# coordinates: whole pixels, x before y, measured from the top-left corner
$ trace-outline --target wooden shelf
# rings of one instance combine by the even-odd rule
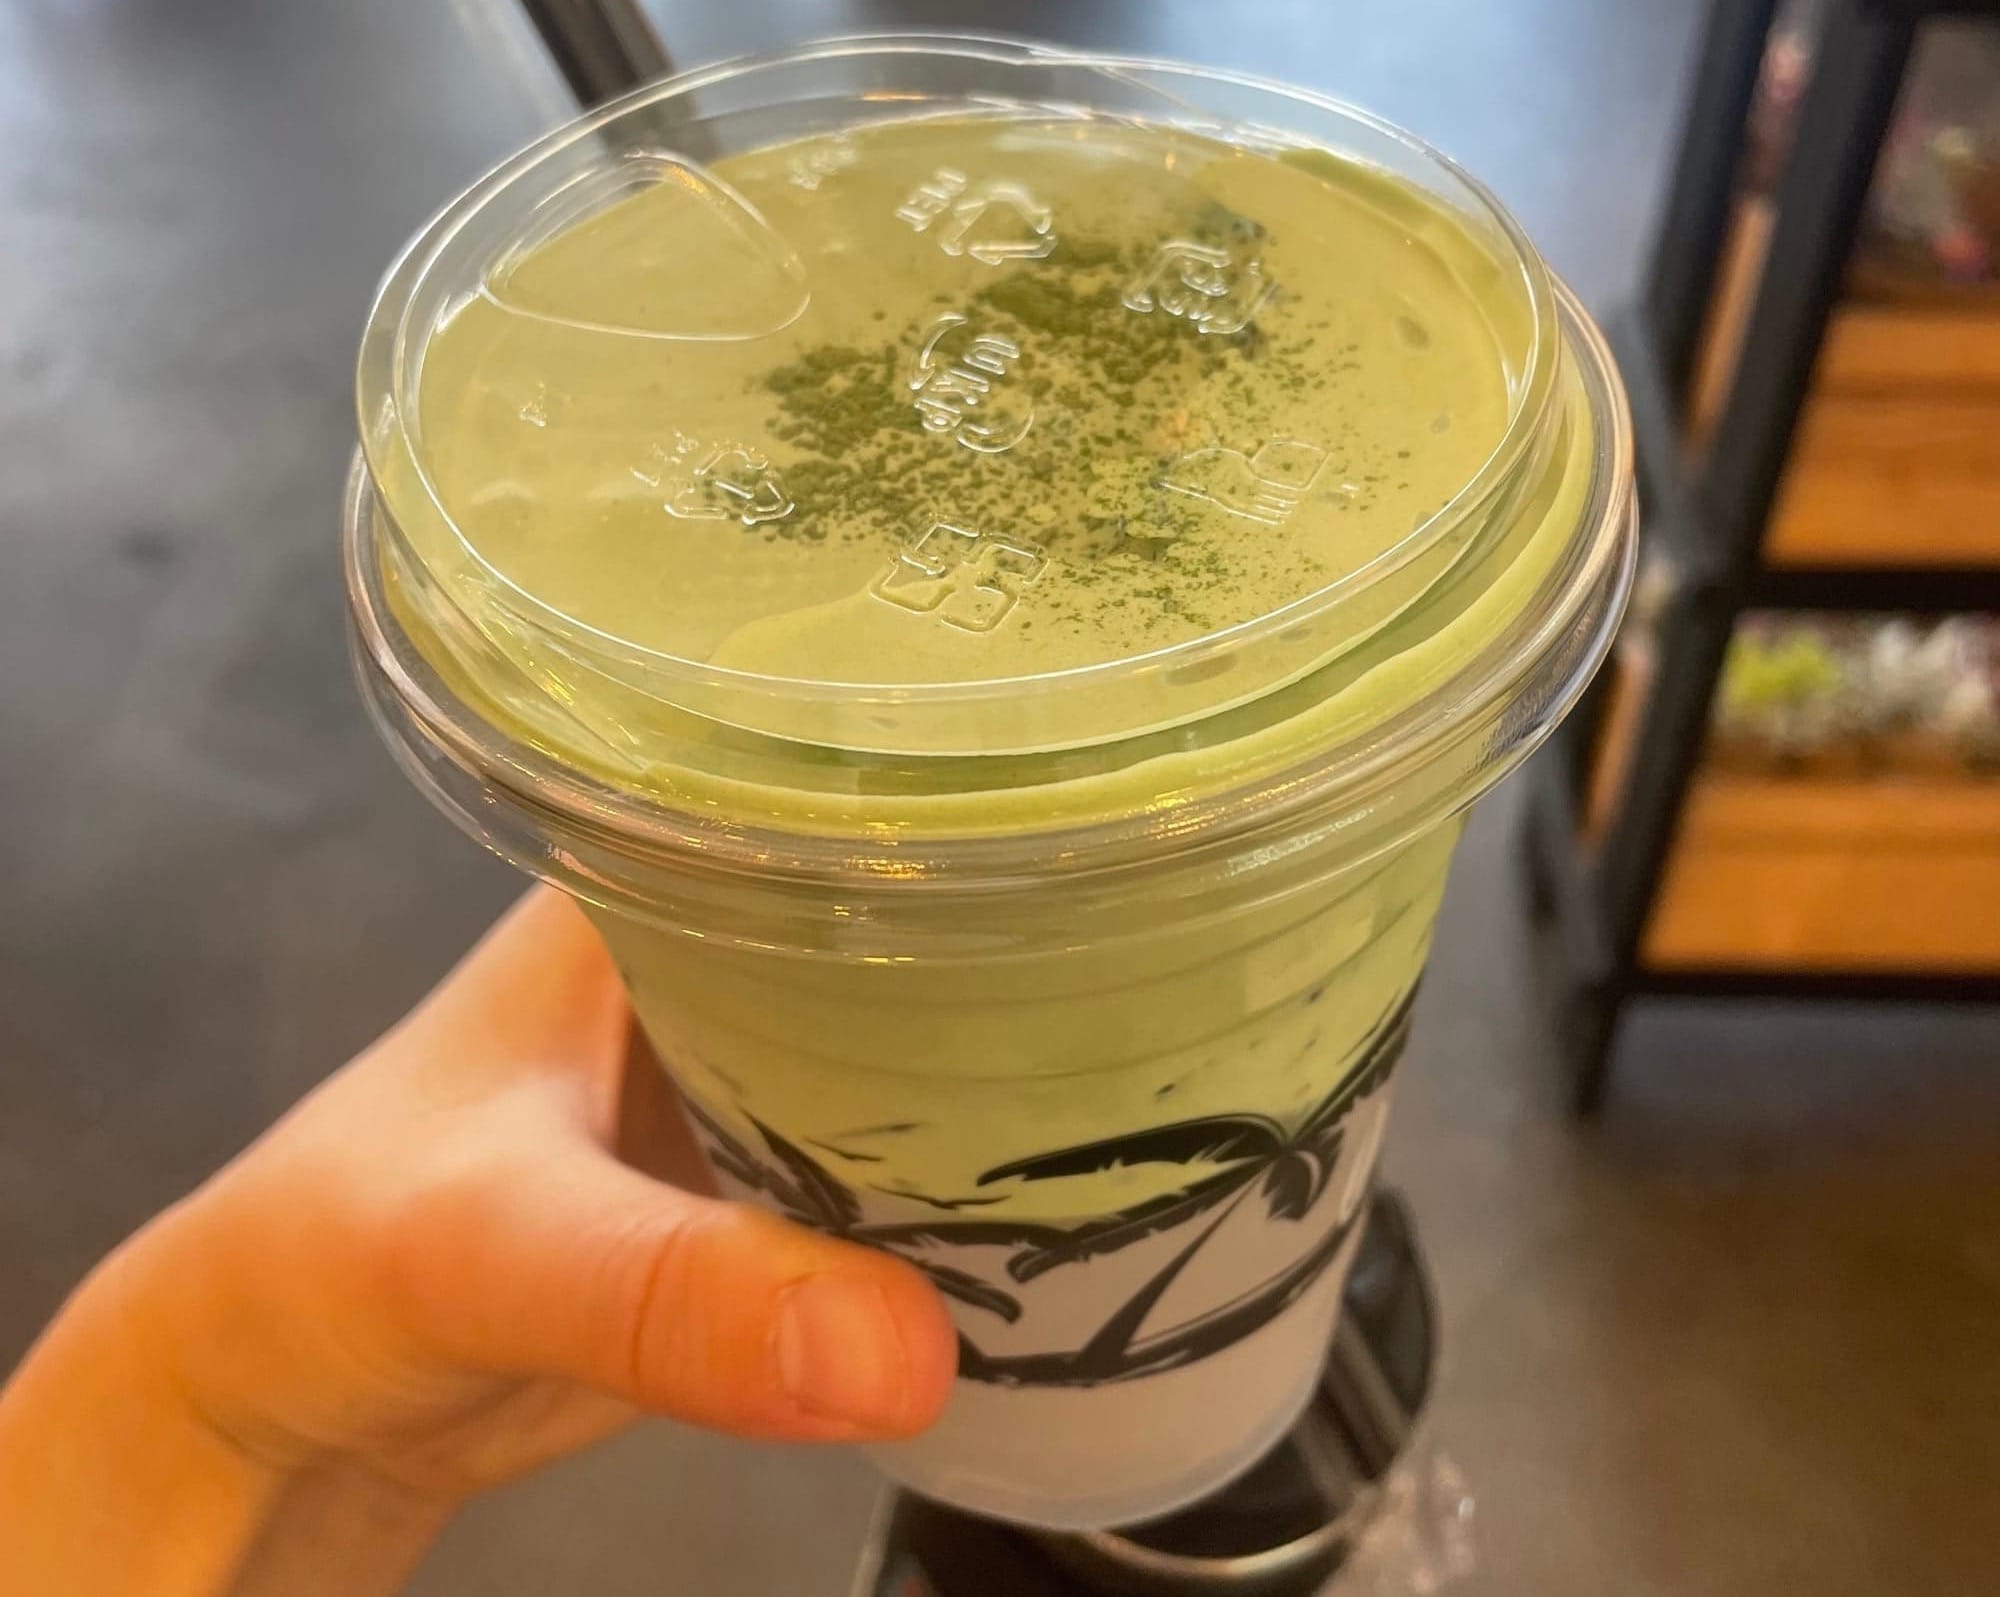
[[[1836,311],[1766,537],[1766,556],[1775,566],[2000,565],[2000,315],[1985,307],[1963,310],[1847,305]]]
[[[1755,610],[2000,614],[2000,291],[1947,292],[1866,232],[1867,199],[1883,142],[1893,130],[1914,32],[1896,6],[1846,3],[1825,8],[1789,143],[1765,200],[1742,192],[1772,11],[1710,4],[1661,224],[1632,316],[1610,330],[1628,379],[1648,560],[1615,660],[1533,788],[1527,890],[1562,965],[1555,1019],[1578,1113],[1600,1106],[1625,1006],[1656,994],[2000,1000],[2000,780],[1978,781],[1961,760],[1965,741],[1878,727],[1794,770],[1763,748],[1714,736],[1715,696],[1737,625]]]
[[[2000,781],[1945,777],[1780,778],[1697,772],[1644,943],[1643,964],[1664,971],[1751,969],[1924,972],[1966,975],[2000,972]]]
[[[1765,541],[1765,560],[1777,568],[2000,566],[2000,298],[1970,290],[1957,300],[1937,295],[1906,301],[1850,300],[1835,307]],[[1770,203],[1749,198],[1738,204],[1691,389],[1685,427],[1691,448],[1701,448],[1718,420],[1772,232]]]

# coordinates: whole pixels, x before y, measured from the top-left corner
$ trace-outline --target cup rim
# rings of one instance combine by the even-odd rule
[[[1142,57],[1104,56],[971,34],[849,34],[790,50],[722,62],[655,83],[570,125],[565,133],[582,137],[636,106],[762,69],[871,50],[915,53],[1004,51],[1023,64],[1159,69],[1248,88],[1356,118],[1438,163],[1488,203],[1545,287],[1554,329],[1542,365],[1574,360],[1594,426],[1592,473],[1568,547],[1529,608],[1440,681],[1356,735],[1306,749],[1284,768],[1189,798],[1171,812],[1070,819],[983,835],[909,830],[890,838],[732,819],[602,779],[499,726],[459,694],[408,634],[388,601],[380,555],[384,538],[401,536],[375,491],[381,457],[370,455],[372,390],[361,382],[361,434],[343,516],[344,567],[355,651],[369,705],[405,766],[472,832],[491,843],[490,829],[440,786],[433,768],[438,758],[559,836],[575,837],[642,861],[815,878],[870,876],[884,882],[1011,881],[1025,869],[1044,875],[1053,856],[1069,870],[1121,867],[1157,854],[1165,839],[1179,852],[1210,843],[1233,844],[1310,814],[1333,831],[1380,814],[1404,776],[1492,717],[1496,704],[1532,691],[1544,714],[1508,747],[1476,756],[1471,771],[1400,826],[1373,825],[1371,853],[1464,806],[1527,755],[1569,708],[1607,652],[1635,567],[1633,447],[1625,394],[1605,339],[1566,285],[1544,267],[1524,233],[1475,178],[1391,123],[1329,97],[1263,78]],[[546,139],[490,172],[409,246],[389,274],[370,320],[371,339],[380,331],[382,306],[445,223],[546,146]],[[517,862],[550,875],[547,849]],[[1580,650],[1563,644],[1580,625],[1591,631]]]
[[[391,464],[422,487],[422,511],[445,522],[485,581],[503,591],[511,614],[547,620],[604,654],[703,689],[782,694],[803,702],[839,702],[861,691],[907,700],[994,700],[1018,694],[1025,684],[1082,693],[1141,670],[1164,670],[1213,656],[1230,645],[1307,622],[1421,554],[1483,503],[1534,444],[1553,394],[1561,339],[1548,270],[1522,227],[1485,183],[1422,138],[1352,102],[1264,76],[1133,54],[1103,54],[990,34],[895,31],[839,34],[781,50],[736,56],[642,85],[545,134],[483,175],[426,224],[386,274],[367,316],[371,335],[379,327],[393,343],[389,362],[362,362],[355,381],[362,450],[377,481]],[[1506,430],[1466,482],[1417,527],[1350,573],[1260,614],[1157,648],[1021,676],[914,682],[808,676],[739,668],[630,643],[552,607],[493,564],[456,527],[412,439],[415,368],[410,311],[425,281],[480,209],[541,164],[637,111],[747,76],[868,54],[971,58],[1024,66],[1082,66],[1110,74],[1163,74],[1267,94],[1350,122],[1451,179],[1500,233],[1521,273],[1533,330]]]
[[[1486,185],[1450,157],[1394,123],[1342,99],[1266,77],[1148,56],[1078,50],[975,33],[889,31],[852,33],[703,66],[642,86],[533,141],[470,185],[417,233],[385,275],[369,312],[354,392],[362,449],[375,480],[409,485],[389,515],[439,528],[513,627],[543,632],[667,704],[734,725],[716,706],[784,706],[787,725],[826,706],[870,702],[936,727],[966,716],[1000,715],[1025,692],[1062,695],[1071,705],[1097,704],[1135,679],[1198,670],[1334,615],[1478,517],[1545,432],[1562,356],[1562,333],[1552,277],[1523,228]],[[908,681],[854,675],[838,679],[728,666],[616,636],[531,593],[481,551],[443,502],[419,445],[418,383],[432,322],[421,312],[467,268],[472,233],[497,201],[561,166],[602,132],[663,103],[685,101],[726,84],[858,57],[960,59],[1042,70],[1081,68],[1125,84],[1158,78],[1241,90],[1344,124],[1441,180],[1469,216],[1497,234],[1496,259],[1516,277],[1528,335],[1504,430],[1487,455],[1444,504],[1352,570],[1269,609],[1178,641],[1028,674]],[[1325,148],[1329,139],[1254,120],[1240,121],[1178,97],[1148,80],[1162,95],[1161,120],[1247,132],[1288,148]],[[855,751],[924,756],[968,752],[899,744]],[[1076,733],[1077,747],[1138,734],[1139,727]],[[1196,721],[1221,707],[1204,704],[1185,713]],[[1071,104],[1053,93],[1043,103],[1056,112]],[[742,730],[768,734],[770,726],[745,721]]]
[[[1126,866],[1157,850],[1164,833],[1186,850],[1202,842],[1240,843],[1313,809],[1331,830],[1373,813],[1406,772],[1535,674],[1581,622],[1592,632],[1563,678],[1551,686],[1539,728],[1426,814],[1380,837],[1364,858],[1467,805],[1536,748],[1575,701],[1607,653],[1632,584],[1637,558],[1631,436],[1623,391],[1603,335],[1557,279],[1558,296],[1576,348],[1597,382],[1598,461],[1584,520],[1596,524],[1562,591],[1526,642],[1508,639],[1506,668],[1475,672],[1476,661],[1380,725],[1365,751],[1314,749],[1280,773],[1190,799],[1164,828],[1158,816],[1121,816],[991,836],[874,839],[816,832],[719,817],[613,784],[533,746],[485,717],[456,692],[401,625],[388,601],[370,507],[374,490],[359,450],[350,469],[343,518],[343,564],[354,656],[371,712],[405,768],[473,835],[492,844],[490,829],[440,786],[430,764],[439,758],[502,802],[553,830],[648,862],[806,878],[869,876],[888,888],[945,880],[1002,882],[1028,861],[1044,872],[1052,857],[1072,872]],[[546,876],[552,863],[543,849],[516,862]]]

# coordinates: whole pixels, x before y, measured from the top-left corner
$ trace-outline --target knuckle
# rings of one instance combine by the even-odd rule
[[[484,1268],[483,1256],[491,1243],[497,1194],[489,1164],[458,1149],[442,1149],[373,1198],[362,1201],[346,1216],[346,1247],[363,1262],[388,1317],[408,1332],[436,1333],[449,1323],[451,1300],[461,1299]]]
[[[647,1226],[643,1245],[633,1251],[634,1265],[622,1297],[629,1309],[623,1318],[620,1374],[642,1398],[662,1406],[685,1407],[691,1396],[712,1388],[729,1348],[718,1318],[745,1305],[733,1302],[726,1270],[724,1215],[717,1206],[693,1200]]]

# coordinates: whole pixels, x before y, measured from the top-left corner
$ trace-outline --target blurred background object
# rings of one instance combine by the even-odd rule
[[[348,679],[334,526],[349,447],[353,350],[373,285],[407,237],[453,193],[574,104],[516,0],[17,0],[0,11],[0,825],[0,1355],[11,1361],[93,1258],[204,1174],[401,1011],[516,891],[512,874],[451,836],[379,751]],[[1400,1090],[1388,1171],[1412,1197],[1437,1274],[1446,1358],[1432,1421],[1480,1502],[1479,1568],[1453,1591],[1558,1596],[1989,1591],[2000,1500],[1989,1415],[2000,1410],[2000,1026],[1989,1011],[1930,1005],[1646,1004],[1622,1028],[1617,1094],[1587,1134],[1570,1124],[1555,1035],[1534,996],[1551,971],[1522,930],[1516,838],[1527,782],[1476,815],[1459,861]],[[1733,97],[1744,126],[1773,6],[1754,0],[1070,0],[777,0],[731,7],[655,0],[648,12],[678,66],[856,27],[995,28],[1281,76],[1364,103],[1456,155],[1492,184],[1588,302],[1611,309],[1643,287],[1661,184],[1690,277],[1714,272],[1739,189],[1685,196],[1671,180],[1683,121]],[[1817,393],[1842,400],[1814,457],[1834,472],[1800,536],[1865,548],[1881,516],[1841,531],[1825,507],[1903,507],[1884,580],[1802,560],[1759,592],[1748,668],[1724,694],[1721,777],[1799,783],[1853,721],[1851,682],[1874,671],[1857,608],[1905,617],[1881,656],[1893,709],[1851,775],[1916,736],[1966,771],[1866,778],[1899,914],[1939,920],[1894,859],[1920,857],[1951,881],[1992,842],[1977,737],[1990,701],[1939,686],[1974,649],[1964,586],[1910,590],[1994,547],[1977,416],[2000,360],[1956,318],[1873,323],[1842,300]],[[859,1461],[651,1428],[469,1511],[416,1582],[418,1597],[841,1594],[875,1495]],[[1789,785],[1749,790],[1712,873],[1732,905],[1774,905],[1809,927],[1839,921],[1843,819]],[[1678,540],[1661,534],[1627,660],[1666,659],[1690,579]],[[1771,835],[1790,835],[1820,872],[1807,896],[1770,890],[1747,866]],[[1652,401],[1677,419],[1713,296],[1701,296]],[[1736,621],[1709,629],[1693,737],[1702,738]],[[1843,596],[1830,621],[1779,618],[1814,582]],[[1663,525],[1685,485],[1655,468],[1646,511]],[[1935,824],[1909,825],[1908,787],[1936,799]],[[1912,425],[1876,424],[1871,406],[1918,405]]]
[[[2000,33],[1979,20],[1946,14],[1925,28],[1915,42],[1906,83],[1883,148],[1852,263],[1857,286],[1864,293],[1891,297],[2000,280]],[[1767,41],[1750,121],[1744,185],[1745,200],[1769,199],[1788,155],[1800,102],[1811,75],[1825,0],[1787,0]]]
[[[1578,1109],[1599,1108],[1631,1002],[1656,995],[1867,997],[1887,1001],[2000,1000],[2000,804],[1993,641],[2000,591],[2000,298],[1988,229],[2000,152],[2000,27],[1958,14],[1991,6],[1838,0],[1715,0],[1639,302],[1615,327],[1635,411],[1652,578],[1593,706],[1542,765],[1530,838],[1539,907],[1557,924],[1561,1030]]]
[[[1725,663],[1706,759],[1714,767],[1750,773],[1809,776],[1898,771],[1947,778],[1987,778],[2000,771],[2000,624],[1986,614],[1932,617],[1819,614],[1811,612],[1749,612],[1740,620]]]

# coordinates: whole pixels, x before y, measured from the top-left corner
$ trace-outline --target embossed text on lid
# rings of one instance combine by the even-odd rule
[[[1526,355],[1483,281],[1489,247],[1381,171],[1317,151],[1128,117],[988,106],[848,120],[793,140],[732,142],[727,115],[708,124],[695,162],[635,123],[626,149],[615,117],[512,176],[481,203],[473,290],[445,297],[419,336],[414,434],[427,489],[482,580],[502,583],[509,639],[546,635],[549,655],[661,693],[707,716],[827,741],[929,750],[1056,744],[1180,720],[1263,693],[1363,642],[1427,589],[1467,545],[1445,535],[1512,424]],[[935,702],[1036,694],[960,726]],[[1349,597],[1362,601],[1346,628],[1329,614]],[[1081,673],[1126,674],[1086,692]]]

